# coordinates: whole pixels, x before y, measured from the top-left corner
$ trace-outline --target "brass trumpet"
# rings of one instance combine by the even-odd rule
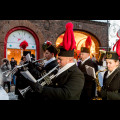
[[[19,65],[18,65],[11,70],[3,72],[5,73],[8,72],[5,76],[8,77],[10,75],[14,75],[17,71],[17,69],[19,69],[28,65],[30,63],[25,63],[27,64]],[[35,61],[32,61],[32,63],[33,63],[44,60],[46,59],[44,58],[40,59],[39,59]],[[41,62],[41,64],[42,64],[42,63]]]
[[[48,85],[52,83],[52,79],[54,79],[55,78],[57,74],[55,74],[49,75],[56,70],[58,71],[59,69],[59,64],[51,70],[39,79],[35,81],[38,82],[42,82],[40,81],[44,80],[41,84],[41,86],[43,86],[47,84]],[[27,92],[28,91],[32,88],[29,86],[27,87],[26,88],[21,90],[19,88],[19,91],[24,98],[25,96],[25,95]]]

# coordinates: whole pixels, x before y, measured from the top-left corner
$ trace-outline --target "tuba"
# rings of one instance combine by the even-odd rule
[[[99,50],[100,54],[98,61],[99,62],[101,62],[106,53],[106,51],[104,50]]]

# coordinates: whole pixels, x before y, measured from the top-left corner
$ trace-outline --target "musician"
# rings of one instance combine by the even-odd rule
[[[55,56],[56,56],[58,51],[57,50],[54,46],[55,45],[48,45],[50,46],[46,47],[46,49],[44,53],[46,61],[45,59],[43,66],[40,66],[39,69],[36,69],[34,65],[33,67],[33,63],[29,63],[28,67],[31,74],[37,79],[39,79],[40,77],[37,78],[38,74],[42,74],[42,72],[46,72],[47,73],[58,64],[56,59]],[[34,76],[37,75],[36,77]]]
[[[41,65],[39,69],[36,69],[31,62],[28,66],[29,70],[29,72],[37,79],[41,78],[43,75],[41,74],[45,73],[43,74],[47,73],[56,66],[58,65],[56,58],[57,52],[58,52],[55,46],[51,44],[52,45],[47,46],[44,50],[45,59],[47,60],[44,61],[44,65],[42,67]],[[32,98],[36,95],[37,97],[37,94],[36,93],[32,93],[30,92],[26,94],[25,99],[34,99]]]
[[[39,94],[40,98],[42,98],[44,100],[79,100],[80,98],[81,93],[84,85],[84,77],[83,73],[79,70],[74,61],[74,55],[75,41],[73,32],[72,27],[73,29],[73,25],[72,23],[68,23],[67,25],[66,23],[66,31],[63,39],[64,43],[63,42],[60,44],[58,48],[60,52],[59,52],[58,56],[58,60],[57,61],[60,66],[60,68],[57,74],[55,75],[58,76],[51,81],[53,81],[51,85],[47,86],[43,86],[39,83],[38,82],[36,83],[30,84],[31,88],[36,92]],[[69,42],[70,44],[66,43]],[[71,36],[73,37],[70,37]]]
[[[85,78],[85,82],[83,90],[81,96],[81,100],[90,100],[95,96],[96,84],[94,77],[91,76],[87,74],[86,67],[85,65],[87,65],[93,68],[94,68],[95,72],[99,71],[98,70],[98,67],[96,63],[93,61],[92,60],[90,57],[90,49],[86,47],[81,47],[81,52],[80,57],[81,55],[81,60],[78,64],[78,68],[84,73]]]
[[[103,100],[120,100],[120,72],[119,61],[119,57],[117,52],[109,51],[106,53],[106,61],[108,70],[105,72],[103,82],[103,86],[101,92],[101,96]]]
[[[43,65],[42,70],[46,70],[44,71],[48,72],[54,67],[58,64],[56,58],[57,52],[58,52],[54,45],[51,45],[47,47],[44,54],[45,55],[45,59],[46,59],[44,62],[44,67]]]
[[[28,83],[26,83],[25,79],[21,74],[20,72],[28,69],[26,68],[28,67],[23,67],[19,69],[18,69],[16,73],[15,72],[16,78],[16,83],[15,90],[15,94],[18,95],[18,99],[21,100],[23,100],[23,98],[20,93],[18,89],[23,89],[27,87],[28,85]],[[27,61],[25,56],[29,53],[30,54],[32,53],[29,51],[23,51],[23,55],[21,59],[21,61],[19,65],[23,65],[28,63],[28,61]]]

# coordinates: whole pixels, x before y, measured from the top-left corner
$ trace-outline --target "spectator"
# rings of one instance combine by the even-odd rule
[[[4,90],[5,88],[6,83],[8,87],[8,92],[10,92],[10,85],[11,79],[11,75],[10,75],[6,77],[6,74],[9,73],[4,71],[8,71],[11,70],[11,66],[9,60],[5,58],[2,59],[3,64],[1,66],[1,71],[6,73],[3,74],[3,86]]]
[[[16,59],[15,61],[14,58],[11,58],[10,65],[11,63],[11,69],[14,69],[12,68],[16,67],[17,63]],[[12,77],[14,85],[16,85],[16,76],[14,74]]]

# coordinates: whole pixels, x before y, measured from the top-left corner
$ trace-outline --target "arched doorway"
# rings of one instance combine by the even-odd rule
[[[92,53],[96,58],[97,60],[99,56],[99,45],[100,47],[98,40],[91,34],[84,31],[80,31],[74,30],[74,34],[76,43],[76,48],[75,52],[78,52],[77,56],[78,55],[79,55],[81,47],[83,46],[84,47],[85,46],[85,42],[88,36],[90,36],[92,40],[92,46],[90,51],[91,51],[90,55],[92,58]],[[57,38],[56,45],[57,46],[61,43],[63,39],[64,33],[62,34]]]
[[[10,61],[13,56],[16,61],[17,59],[17,64],[19,64],[21,57],[23,54],[23,50],[21,50],[19,46],[22,41],[26,40],[28,43],[28,48],[27,46],[26,51],[31,51],[31,54],[34,54],[36,59],[40,58],[39,57],[39,41],[37,35],[30,29],[26,27],[22,26],[18,27],[16,27],[8,31],[5,38],[4,43],[4,57],[9,59]]]

